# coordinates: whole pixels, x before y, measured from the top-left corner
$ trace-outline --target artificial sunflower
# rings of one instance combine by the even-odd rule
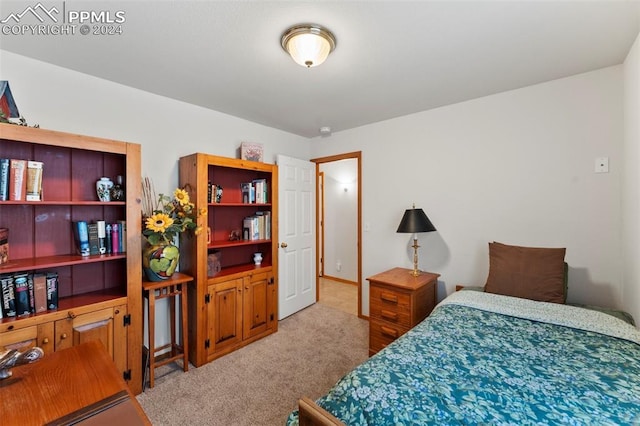
[[[148,218],[146,222],[146,228],[154,232],[164,233],[174,223],[173,219],[166,214],[162,213],[157,213]]]
[[[174,198],[178,201],[181,206],[189,205],[190,200],[189,195],[184,189],[177,188],[174,192]]]
[[[196,210],[194,204],[190,202],[189,194],[185,189],[179,188],[173,192],[173,198],[163,194],[159,195],[158,200],[152,211],[149,212],[144,224],[143,234],[151,245],[155,245],[161,243],[171,244],[177,235],[187,230],[192,230],[196,236],[200,232],[202,227],[197,224],[197,218],[207,212],[202,209]]]

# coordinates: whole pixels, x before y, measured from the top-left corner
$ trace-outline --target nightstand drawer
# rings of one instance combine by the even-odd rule
[[[370,288],[370,316],[375,319],[379,319],[410,328],[411,324],[410,312],[411,297],[409,294],[382,288],[372,285]]]
[[[405,328],[396,326],[370,319],[370,330],[369,332],[370,340],[369,344],[370,352],[375,353],[382,349],[402,335],[408,330]]]

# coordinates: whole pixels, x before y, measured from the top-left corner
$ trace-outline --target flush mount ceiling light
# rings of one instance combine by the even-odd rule
[[[300,24],[290,28],[283,33],[281,40],[281,45],[284,50],[289,53],[295,62],[308,68],[317,66],[323,63],[326,59],[331,51],[335,50],[336,42],[335,37],[330,31],[323,27],[315,24]]]

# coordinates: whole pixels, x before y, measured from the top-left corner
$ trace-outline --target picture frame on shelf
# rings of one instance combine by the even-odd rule
[[[257,143],[242,142],[240,149],[240,157],[242,160],[262,162],[264,161],[264,149],[263,144]]]

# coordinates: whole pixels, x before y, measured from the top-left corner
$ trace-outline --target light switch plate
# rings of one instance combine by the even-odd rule
[[[608,173],[609,171],[609,158],[607,157],[599,157],[595,159],[595,173]]]

